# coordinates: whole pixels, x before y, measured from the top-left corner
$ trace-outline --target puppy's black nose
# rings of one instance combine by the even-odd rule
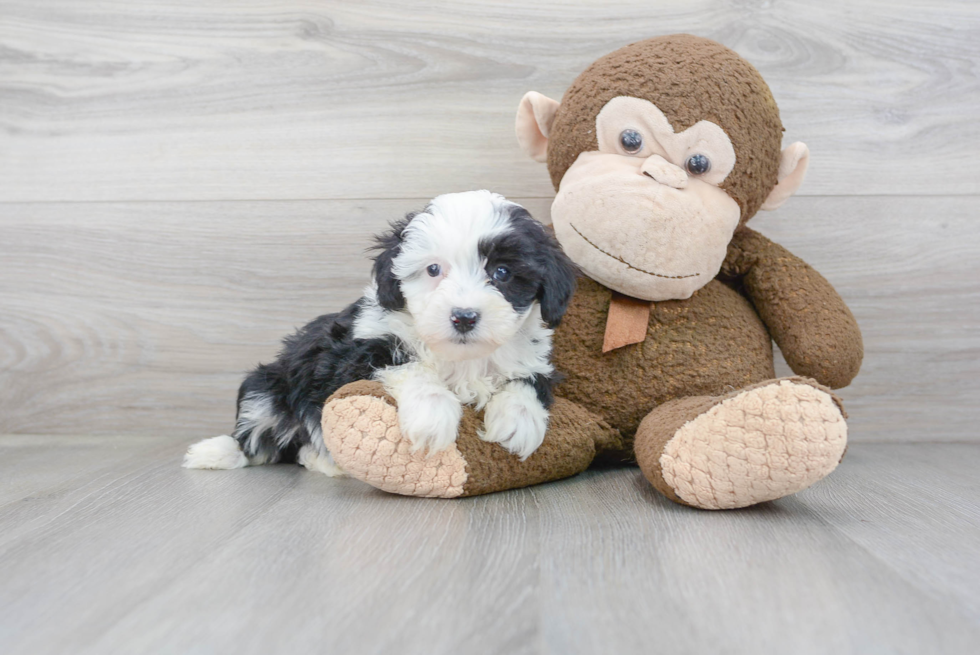
[[[476,310],[469,308],[454,308],[451,313],[451,320],[456,331],[460,333],[465,333],[471,331],[476,325],[479,319],[480,315]]]

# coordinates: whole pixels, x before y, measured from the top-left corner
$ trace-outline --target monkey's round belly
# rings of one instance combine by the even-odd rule
[[[554,338],[553,361],[555,368],[566,377],[556,390],[557,395],[580,404],[605,419],[631,441],[640,421],[657,405],[678,397],[716,394],[775,377],[770,335],[749,300],[715,279],[688,299],[657,302],[653,307],[645,341],[602,354],[606,321],[612,291],[588,278],[580,278],[578,289]]]

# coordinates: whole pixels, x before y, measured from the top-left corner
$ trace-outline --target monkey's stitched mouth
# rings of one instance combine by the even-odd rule
[[[570,221],[569,224],[576,233],[591,246],[603,254],[625,265],[630,269],[656,277],[668,279],[682,279],[700,276],[700,273],[670,276],[648,271],[633,265],[628,262],[621,257],[612,254],[601,248],[594,243],[582,234]]]

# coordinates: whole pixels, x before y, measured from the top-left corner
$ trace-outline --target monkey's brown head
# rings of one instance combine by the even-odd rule
[[[551,210],[555,233],[568,254],[590,277],[621,293],[650,301],[687,298],[717,275],[734,231],[761,209],[776,209],[800,187],[806,170],[809,152],[803,143],[794,143],[781,152],[782,126],[776,104],[759,72],[736,53],[712,40],[686,35],[673,35],[634,43],[597,60],[574,81],[560,103],[532,91],[521,100],[516,123],[518,139],[525,152],[538,161],[547,162],[557,195]]]

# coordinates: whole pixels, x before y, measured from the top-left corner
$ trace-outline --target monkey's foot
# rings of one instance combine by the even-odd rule
[[[483,423],[482,415],[465,406],[456,443],[444,451],[432,454],[411,451],[412,443],[399,431],[396,401],[377,382],[361,381],[344,386],[327,400],[322,413],[323,439],[336,462],[351,476],[387,492],[410,496],[451,498],[469,496],[522,487],[571,476],[585,470],[595,456],[596,444],[609,441],[612,430],[609,426],[573,403],[558,399],[552,407],[548,430],[543,443],[527,460],[522,461],[498,444],[483,441],[477,434]]]
[[[657,489],[676,502],[704,509],[732,509],[777,499],[805,489],[833,471],[844,456],[847,438],[845,416],[840,400],[824,387],[809,379],[796,377],[769,381],[719,397],[690,397],[671,401],[657,408],[644,419],[636,434],[635,448],[637,459],[645,476]]]

